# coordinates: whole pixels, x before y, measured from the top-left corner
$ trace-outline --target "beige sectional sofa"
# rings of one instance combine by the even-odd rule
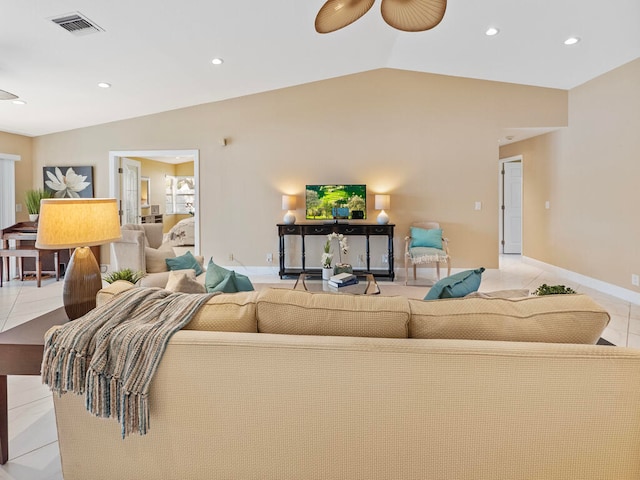
[[[270,289],[265,291],[214,295],[187,327],[172,337],[152,383],[150,398],[151,417],[148,435],[121,438],[118,422],[94,418],[84,410],[83,399],[70,393],[54,399],[64,479],[109,479],[419,479],[546,479],[640,479],[640,352],[631,349],[593,345],[609,321],[609,315],[585,295],[564,295],[518,299],[472,298],[426,302],[399,297],[357,296]],[[98,303],[118,300],[114,293],[130,287],[117,283],[99,293]]]

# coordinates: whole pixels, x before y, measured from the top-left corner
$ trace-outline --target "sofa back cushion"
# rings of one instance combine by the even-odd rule
[[[304,335],[322,335],[389,338],[407,338],[410,313],[408,299],[401,297],[363,296],[343,294],[318,293],[272,288],[261,292],[257,300],[258,331],[262,333]]]
[[[609,314],[586,295],[559,295],[537,296],[516,299],[488,298],[443,299],[433,301],[409,300],[411,310],[410,337],[415,338],[464,339],[533,342],[595,344],[610,320]]]
[[[189,330],[221,331],[228,332],[240,332],[257,333],[256,310],[256,300],[258,293],[254,292],[222,293],[214,296],[202,306],[190,322],[182,329]]]

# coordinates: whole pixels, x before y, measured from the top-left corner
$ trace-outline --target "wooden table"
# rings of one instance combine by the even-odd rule
[[[20,245],[15,247],[8,247],[0,249],[0,258],[3,258],[0,262],[0,287],[2,287],[3,281],[3,266],[6,258],[15,257],[19,258],[19,275],[22,282],[24,279],[24,268],[23,259],[31,257],[35,259],[37,287],[41,287],[42,269],[42,258],[53,254],[54,262],[54,269],[57,282],[60,278],[59,259],[59,254],[57,250],[46,250],[38,249],[33,246],[26,246]],[[7,280],[9,280],[8,267],[7,268]]]
[[[0,333],[0,464],[5,464],[8,460],[8,408],[7,375],[40,375],[44,344],[44,336],[47,330],[55,325],[59,325],[69,322],[64,309],[61,307],[46,314],[40,316],[8,330]]]

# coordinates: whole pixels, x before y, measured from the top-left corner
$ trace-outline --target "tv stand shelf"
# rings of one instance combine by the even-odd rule
[[[315,236],[335,233],[347,236],[366,236],[366,270],[353,270],[358,273],[371,273],[376,277],[394,279],[394,259],[393,246],[394,224],[388,224],[384,225],[360,223],[355,224],[341,223],[324,224],[314,223],[302,223],[300,224],[277,224],[279,237],[279,262],[280,268],[279,272],[280,278],[298,275],[302,271],[312,274],[321,274],[321,268],[306,269],[306,262],[305,237],[310,235]],[[371,271],[370,262],[370,236],[387,236],[388,270]],[[288,235],[300,236],[302,241],[301,260],[302,268],[285,268],[285,237]]]

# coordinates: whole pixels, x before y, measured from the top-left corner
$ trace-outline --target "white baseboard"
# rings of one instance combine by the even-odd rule
[[[522,261],[526,263],[546,271],[559,275],[593,289],[597,290],[601,292],[636,304],[640,304],[640,293],[636,292],[590,277],[549,264],[526,256],[522,256]]]

